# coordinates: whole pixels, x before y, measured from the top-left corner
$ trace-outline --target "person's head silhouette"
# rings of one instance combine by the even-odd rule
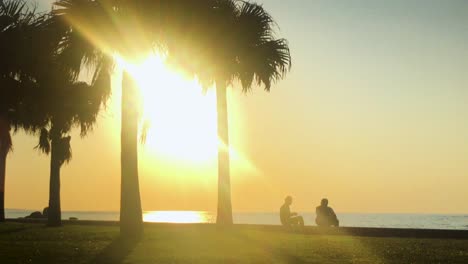
[[[285,199],[285,204],[291,205],[292,203],[292,197],[291,196],[287,196]]]
[[[321,205],[323,206],[327,206],[328,204],[328,199],[324,198],[321,200]]]

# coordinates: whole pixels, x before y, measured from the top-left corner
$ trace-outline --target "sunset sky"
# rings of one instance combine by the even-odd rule
[[[258,88],[244,96],[236,86],[229,93],[230,137],[235,154],[231,164],[233,211],[277,211],[288,193],[294,197],[293,210],[298,211],[313,211],[322,197],[327,197],[336,212],[468,213],[468,1],[460,0],[340,0],[259,0],[273,16],[280,27],[277,34],[289,40],[293,62],[292,71],[268,93]],[[146,99],[152,124],[147,143],[140,146],[139,167],[143,210],[192,210],[215,211],[217,202],[216,119],[215,96],[212,90],[204,96],[195,84],[175,77],[178,87],[168,91],[160,85],[167,76],[149,73],[146,78]],[[118,210],[120,199],[120,131],[118,88],[91,134],[81,140],[78,131],[72,133],[73,160],[62,168],[62,210]],[[48,202],[50,158],[33,149],[39,138],[20,132],[13,137],[14,150],[7,159],[6,208],[42,209]],[[50,9],[50,1],[38,0],[40,10]]]

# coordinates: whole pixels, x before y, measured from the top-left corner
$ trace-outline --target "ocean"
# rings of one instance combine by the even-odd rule
[[[340,221],[340,226],[355,227],[373,227],[396,228],[439,229],[464,230],[468,230],[468,214],[397,214],[391,213],[385,214],[363,213],[338,213],[337,215]],[[197,211],[144,211],[143,218],[145,222],[193,223],[214,223],[216,219],[215,212]],[[234,214],[234,222],[238,224],[280,225],[278,212],[240,212]],[[107,212],[65,211],[61,213],[63,219],[68,219],[74,216],[80,220],[90,220],[115,221],[119,220],[119,212]],[[15,218],[24,217],[30,214],[34,210],[10,209],[6,209],[6,218]],[[309,212],[298,213],[303,216],[306,225],[314,225],[315,213]]]

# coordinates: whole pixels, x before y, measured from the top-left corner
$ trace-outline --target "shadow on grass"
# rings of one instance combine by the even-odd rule
[[[122,263],[127,256],[131,253],[140,240],[135,238],[129,239],[125,239],[122,237],[118,237],[113,241],[96,256],[90,263],[97,263],[101,264],[114,263]]]
[[[19,232],[23,231],[27,229],[26,227],[17,227],[19,228],[14,228],[1,231],[0,230],[0,235],[6,234],[10,234]]]

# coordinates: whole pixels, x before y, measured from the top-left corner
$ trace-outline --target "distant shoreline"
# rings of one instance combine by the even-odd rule
[[[427,229],[450,230],[468,230],[468,215],[433,215],[411,214],[367,214],[337,213],[341,227],[393,228],[400,229]],[[168,223],[216,223],[216,212],[202,211],[144,211],[143,216],[144,222]],[[280,225],[278,212],[270,212],[238,213],[234,212],[233,217],[234,223],[238,224],[269,225]],[[62,219],[67,220],[71,218],[77,218],[77,220],[102,221],[118,221],[120,217],[119,211],[111,212],[106,212],[66,211],[62,211]],[[14,210],[6,209],[6,217],[12,219],[23,218],[30,215],[31,211],[21,210]],[[304,218],[305,226],[315,226],[315,212],[299,212]]]
[[[437,215],[464,216],[468,216],[468,212],[460,213],[462,212],[450,213],[445,213],[435,212],[433,213],[423,212],[376,212],[344,211],[338,211],[337,214],[357,214],[380,215]],[[62,213],[115,213],[119,213],[119,210],[62,210]],[[152,212],[156,211],[171,212],[182,212],[180,211],[199,212],[213,213],[216,211],[204,210],[143,210],[143,212]],[[233,211],[234,214],[240,214],[263,213],[275,213],[275,210],[271,210],[269,211]],[[43,209],[31,209],[9,208],[5,208],[6,211],[29,212],[40,211]],[[297,211],[298,213],[303,214],[314,214],[316,211]]]

